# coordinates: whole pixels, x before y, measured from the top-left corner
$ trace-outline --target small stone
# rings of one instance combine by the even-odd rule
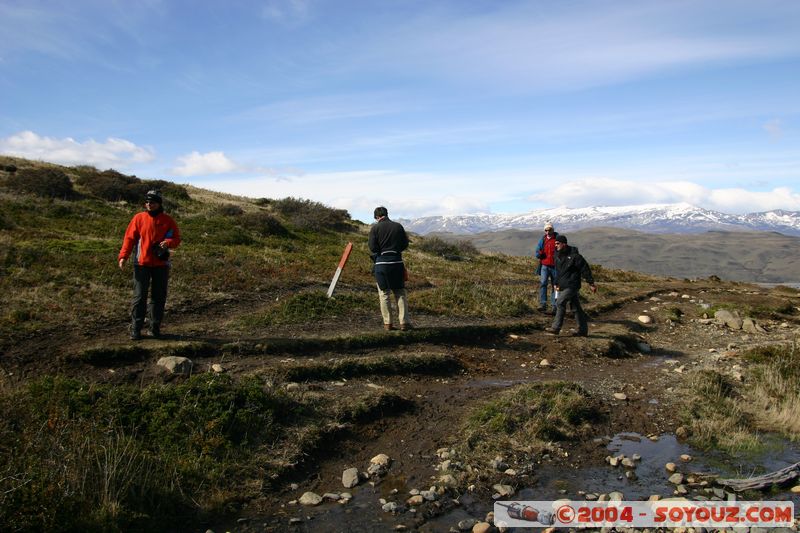
[[[675,431],[675,436],[679,439],[685,439],[688,435],[688,430],[683,426],[679,426]]]
[[[613,396],[616,400],[627,400],[628,396],[624,393],[614,393]]]
[[[516,476],[517,472],[513,469],[509,468],[504,471],[504,474],[507,475],[512,476]]]
[[[492,527],[490,523],[486,522],[479,522],[474,525],[472,529],[472,533],[488,533],[491,529]]]
[[[295,525],[299,524],[303,522],[303,520],[299,518],[294,517],[289,519],[289,524],[291,525]]]
[[[790,492],[796,494],[800,494],[800,485],[796,485],[790,489]]]
[[[309,506],[314,506],[318,505],[323,501],[322,497],[315,493],[311,492],[306,492],[299,498],[299,504]]]
[[[666,471],[670,473],[675,473],[677,469],[676,464],[672,462],[668,462],[665,466]]]
[[[468,518],[470,519],[465,519],[458,522],[458,526],[457,526],[460,531],[470,531],[479,520],[472,518]]]
[[[551,366],[550,361],[549,363],[548,359],[542,359],[539,364],[539,367],[545,368]]]
[[[510,496],[514,494],[514,488],[509,485],[500,484],[496,484],[491,488],[502,497]]]
[[[351,488],[356,486],[359,482],[359,472],[357,468],[353,467],[345,470],[342,475],[342,483],[345,488]]]
[[[382,506],[382,510],[385,512],[392,513],[396,513],[398,509],[398,504],[394,502],[389,502],[383,505]]]
[[[428,490],[426,491],[421,491],[420,494],[425,500],[430,501],[435,501],[438,497],[436,492],[433,490]]]
[[[216,363],[211,366],[212,371],[215,373],[221,373],[225,372],[225,370],[223,366],[217,363]]]
[[[624,496],[623,492],[615,491],[608,494],[609,501],[622,501],[624,500]]]
[[[163,357],[158,360],[157,365],[164,368],[172,374],[183,375],[190,375],[192,371],[193,363],[191,360],[185,357],[175,356],[166,356],[168,357]]]
[[[297,390],[301,387],[298,383],[294,382],[286,383],[284,387],[286,391],[293,391]]]
[[[626,458],[628,457],[624,458],[623,459],[621,463],[623,467],[630,468],[634,468],[637,466],[632,458]]]
[[[653,318],[647,315],[641,315],[637,317],[638,321],[643,324],[650,324],[653,322]]]
[[[424,501],[424,497],[420,494],[412,496],[407,500],[407,504],[412,506],[416,506],[420,505],[425,502]]]
[[[503,471],[509,468],[508,464],[504,460],[501,456],[497,456],[489,462],[489,466],[493,469],[497,471]]]
[[[372,458],[370,461],[371,464],[376,464],[382,466],[388,466],[390,462],[390,459],[388,455],[381,453]]]
[[[681,461],[685,462],[689,462],[692,461],[693,457],[691,455],[687,454],[681,454],[680,457]]]
[[[677,472],[673,474],[668,478],[669,482],[676,485],[680,485],[684,481],[684,477],[683,474]]]
[[[325,493],[321,496],[324,500],[337,501],[341,498],[340,494],[334,493]]]
[[[454,487],[458,485],[458,483],[454,476],[453,476],[449,474],[445,474],[447,475],[440,476],[439,481],[440,484],[451,487]]]

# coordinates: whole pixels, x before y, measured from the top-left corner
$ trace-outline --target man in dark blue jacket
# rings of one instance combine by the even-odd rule
[[[558,297],[556,301],[556,314],[551,327],[544,331],[550,335],[559,335],[565,315],[568,302],[574,311],[578,326],[577,331],[573,336],[588,336],[588,318],[581,306],[579,299],[579,293],[581,285],[581,278],[585,279],[593,293],[597,290],[588,262],[579,254],[577,249],[568,245],[567,237],[563,235],[558,235],[555,240],[556,252],[556,272],[555,287],[558,292]]]
[[[407,297],[405,287],[405,268],[402,257],[402,252],[409,246],[409,240],[402,225],[389,219],[387,209],[381,206],[374,209],[374,217],[376,221],[370,231],[368,243],[374,262],[373,272],[377,283],[380,301],[380,307],[385,330],[395,329],[392,323],[390,296],[393,292],[397,303],[399,324],[401,330],[406,330],[412,327],[408,314]]]

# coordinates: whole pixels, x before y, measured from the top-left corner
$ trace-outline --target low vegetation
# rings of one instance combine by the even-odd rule
[[[283,379],[287,381],[325,380],[377,375],[403,375],[414,374],[445,375],[458,372],[462,367],[460,362],[452,356],[440,354],[417,354],[408,356],[398,355],[390,355],[378,357],[362,358],[349,357],[333,359],[327,362],[301,364],[284,369],[282,373]]]
[[[743,384],[717,371],[709,370],[698,371],[693,377],[687,390],[688,397],[683,415],[684,420],[690,429],[692,444],[704,449],[718,449],[731,453],[753,452],[761,449],[763,445],[759,435],[765,432],[776,434],[792,440],[800,440],[800,358],[796,344],[759,347],[745,352],[742,357],[751,363]]]
[[[480,254],[480,253],[472,242],[464,240],[450,241],[446,241],[438,237],[426,237],[424,238],[415,240],[415,247],[424,252],[442,257],[449,260],[461,260],[470,259]]]
[[[532,457],[548,449],[553,441],[564,441],[584,438],[593,432],[593,424],[603,420],[605,416],[598,403],[578,384],[561,381],[552,381],[519,385],[478,406],[467,417],[461,430],[469,455],[478,459],[478,463],[487,464],[494,456],[517,457],[521,463],[530,463]]]

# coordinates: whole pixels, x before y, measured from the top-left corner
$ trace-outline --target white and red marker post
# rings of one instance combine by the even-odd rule
[[[352,250],[353,246],[352,242],[348,242],[345,248],[331,283],[327,292],[327,297],[330,298],[334,291],[341,274],[346,263]]]

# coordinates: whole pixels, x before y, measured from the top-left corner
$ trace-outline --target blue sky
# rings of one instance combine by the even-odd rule
[[[394,217],[484,212],[521,213],[544,207],[686,202],[730,213],[779,209],[800,210],[800,0],[533,1],[495,0],[264,0],[260,1],[82,0],[70,1],[0,0],[0,153],[73,165],[84,164],[254,197],[304,197],[349,210],[357,218],[369,220],[373,206],[386,205]]]

